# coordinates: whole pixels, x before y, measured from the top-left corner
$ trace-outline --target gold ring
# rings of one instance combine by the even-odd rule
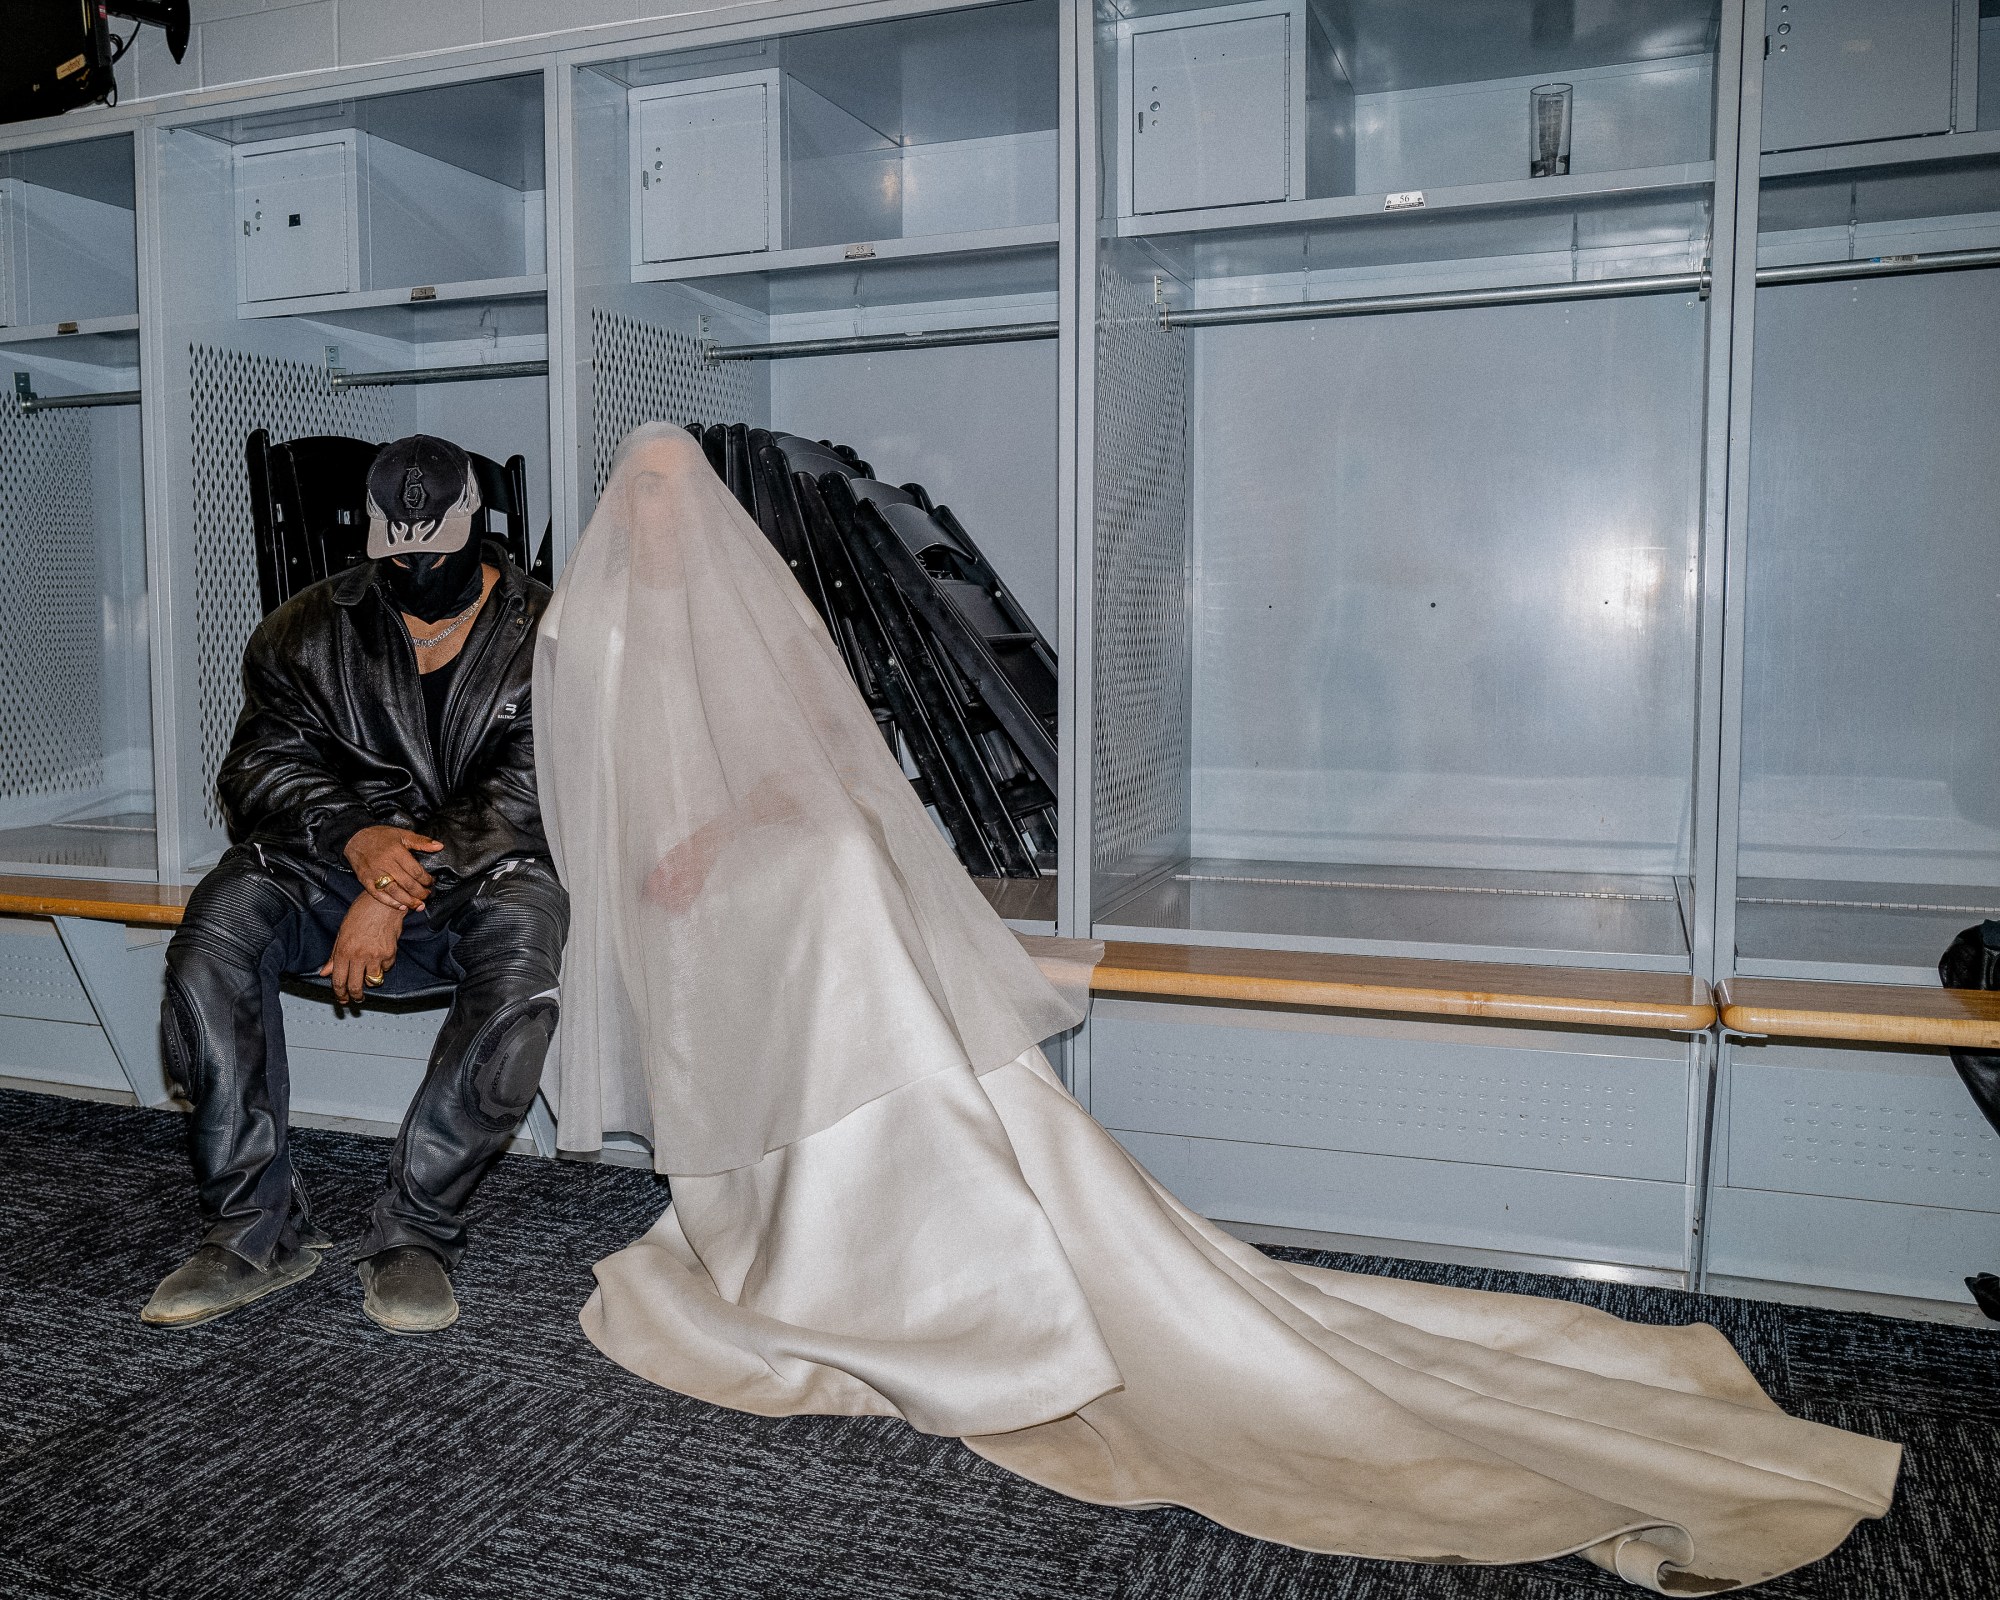
[[[390,887],[393,881],[392,877],[385,873],[375,880],[374,887],[379,890],[384,890]]]
[[[365,974],[365,983],[371,986],[379,985],[385,981],[385,975],[378,971],[370,971]]]

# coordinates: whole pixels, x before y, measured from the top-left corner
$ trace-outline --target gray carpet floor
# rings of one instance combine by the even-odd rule
[[[152,1284],[197,1242],[180,1117],[0,1090],[0,1597],[124,1600],[258,1596],[486,1600],[653,1596],[708,1600],[777,1596],[1150,1600],[1546,1600],[1635,1592],[1576,1559],[1518,1568],[1421,1567],[1314,1556],[1240,1537],[1184,1511],[1125,1512],[1078,1504],[1014,1478],[951,1442],[882,1420],[760,1419],[719,1410],[649,1386],[600,1358],[577,1329],[592,1262],[645,1231],[667,1200],[655,1178],[627,1169],[506,1157],[482,1190],[458,1287],[465,1313],[458,1327],[428,1339],[392,1340],[364,1320],[353,1270],[332,1258],[303,1286],[207,1327],[166,1334],[135,1320]],[[1293,1253],[1325,1264],[1569,1298],[1644,1322],[1715,1322],[1786,1410],[1909,1446],[1898,1504],[1825,1561],[1759,1591],[1772,1597],[2000,1597],[2000,1338],[1995,1333],[1567,1280]],[[338,1238],[357,1235],[387,1151],[380,1141],[302,1130],[296,1140],[322,1223]]]

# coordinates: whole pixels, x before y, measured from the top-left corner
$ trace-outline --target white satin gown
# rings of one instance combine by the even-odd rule
[[[663,1386],[745,1412],[896,1415],[1066,1495],[1115,1506],[1185,1505],[1239,1531],[1312,1550],[1409,1561],[1500,1563],[1580,1553],[1643,1588],[1696,1595],[1752,1584],[1818,1558],[1891,1503],[1900,1447],[1784,1415],[1713,1327],[1643,1327],[1564,1302],[1433,1286],[1276,1263],[1182,1208],[1065,1093],[1036,1046],[1081,1016],[994,918],[921,809],[798,585],[684,432],[656,423],[631,435],[544,624],[535,688],[540,794],[574,911],[553,1092],[565,1149],[593,1149],[613,1129],[644,1134],[671,1181],[672,1205],[644,1238],[599,1264],[583,1328],[610,1359]]]

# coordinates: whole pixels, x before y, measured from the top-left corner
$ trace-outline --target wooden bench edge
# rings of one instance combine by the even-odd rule
[[[1706,1032],[1716,1021],[1715,1005],[1690,1001],[1683,1003],[1503,993],[1203,973],[1195,974],[1123,967],[1106,960],[1092,974],[1093,993],[1301,1006],[1314,1009],[1371,1011],[1693,1033]]]
[[[1919,1017],[1873,1012],[1844,1012],[1741,1003],[1724,1003],[1721,1012],[1723,1024],[1730,1032],[1756,1036],[1833,1040],[1989,1050],[2000,1049],[2000,1021]]]
[[[183,920],[184,906],[170,903],[149,904],[121,901],[98,900],[50,895],[0,893],[0,915],[47,917],[68,917],[150,927],[178,927]]]

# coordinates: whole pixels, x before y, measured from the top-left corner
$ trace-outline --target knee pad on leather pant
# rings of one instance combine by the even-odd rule
[[[203,1058],[199,1012],[185,982],[170,965],[165,976],[165,996],[162,1012],[162,1058],[168,1085],[179,1098],[190,1103],[197,1101],[204,1085]]]
[[[538,997],[500,1010],[476,1036],[460,1079],[468,1113],[480,1124],[497,1132],[512,1128],[527,1112],[539,1087],[543,1065],[556,1027],[558,1008],[553,997]]]

